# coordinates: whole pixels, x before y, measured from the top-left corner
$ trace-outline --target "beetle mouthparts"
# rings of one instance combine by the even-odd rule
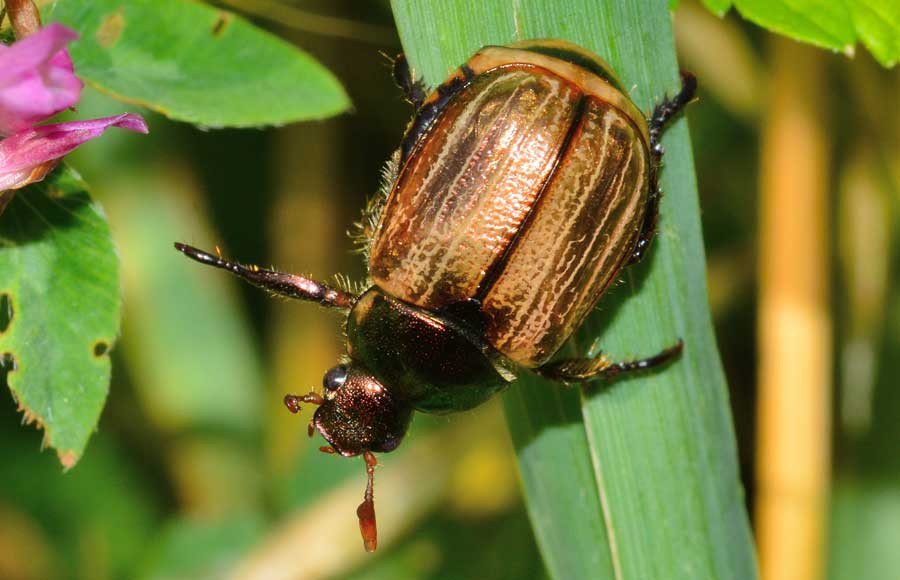
[[[377,547],[377,529],[374,505],[373,489],[374,485],[374,469],[377,464],[377,460],[371,452],[367,451],[362,454],[366,464],[367,478],[367,484],[363,502],[357,507],[357,514],[359,522],[360,531],[362,536],[365,550],[370,553],[375,551]]]
[[[309,394],[300,396],[301,395],[286,395],[283,400],[284,404],[288,409],[291,412],[295,414],[300,411],[300,403],[308,403],[316,405],[320,405],[324,403],[324,398],[316,392],[310,392]]]

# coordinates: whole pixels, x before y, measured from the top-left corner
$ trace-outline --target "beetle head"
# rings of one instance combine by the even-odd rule
[[[349,457],[361,454],[365,460],[368,481],[363,502],[356,510],[366,551],[374,551],[377,545],[377,534],[375,518],[373,490],[374,467],[378,463],[372,452],[390,452],[398,447],[409,426],[412,410],[410,406],[396,399],[385,386],[366,370],[354,364],[333,366],[323,378],[324,396],[314,393],[303,396],[287,395],[283,401],[290,411],[298,413],[300,403],[311,403],[319,406],[309,427],[310,437],[317,429],[331,446],[320,450]]]
[[[325,395],[313,418],[314,428],[319,431],[337,453],[346,456],[353,456],[366,452],[386,452],[394,450],[400,443],[408,428],[412,413],[411,407],[396,400],[388,388],[361,367],[352,364],[335,366],[326,373],[323,380]]]

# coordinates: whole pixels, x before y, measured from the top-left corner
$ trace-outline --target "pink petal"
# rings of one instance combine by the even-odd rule
[[[77,38],[75,32],[57,23],[52,23],[36,33],[8,46],[0,44],[0,134],[10,134],[25,129],[74,105],[78,101],[83,84],[74,73],[72,62],[65,48],[67,43]]]
[[[92,120],[67,122],[37,127],[16,133],[0,141],[0,191],[17,188],[43,178],[43,174],[35,171],[53,161],[62,157],[83,143],[100,136],[109,127],[117,127],[144,133],[148,132],[147,125],[139,115],[132,113],[126,113],[120,115]]]

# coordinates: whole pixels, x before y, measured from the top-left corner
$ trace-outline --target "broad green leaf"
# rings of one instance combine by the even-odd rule
[[[100,89],[120,99],[156,110],[174,119],[211,127],[243,127],[281,124],[300,120],[325,118],[346,110],[350,103],[340,84],[328,70],[299,49],[228,12],[186,0],[67,0],[54,3],[45,12],[46,19],[59,21],[76,30],[82,37],[69,48],[77,74]]]
[[[615,359],[651,354],[682,336],[687,346],[681,360],[656,373],[582,391],[526,376],[513,385],[505,397],[508,419],[517,450],[529,513],[547,567],[553,578],[706,578],[753,579],[756,575],[752,543],[739,478],[725,382],[715,344],[706,297],[704,256],[692,157],[685,123],[679,120],[663,139],[668,156],[661,176],[664,198],[659,233],[650,254],[639,267],[626,271],[623,284],[600,302],[600,313],[588,320],[575,343],[582,352],[590,350],[596,338]],[[436,84],[480,46],[530,38],[565,37],[608,59],[643,111],[679,86],[667,1],[621,0],[573,0],[562,5],[554,0],[445,0],[426,4],[409,0],[391,1],[403,45],[412,64],[430,85]]]
[[[109,352],[118,334],[121,297],[118,276],[118,259],[104,214],[88,193],[86,185],[74,171],[64,168],[56,171],[46,180],[19,191],[0,219],[0,295],[6,296],[8,311],[0,338],[0,353],[6,355],[6,381],[28,422],[35,421],[45,432],[45,442],[56,450],[63,465],[68,468],[76,463],[95,428],[108,391],[110,374]]]
[[[735,6],[743,17],[773,31],[795,39],[848,54],[852,52],[856,37],[850,12],[845,0],[735,0]]]
[[[900,1],[896,0],[701,0],[708,10],[722,17],[733,4],[743,17],[767,29],[791,38],[852,55],[856,41],[862,42],[883,66],[892,67],[900,58]],[[676,4],[677,0],[669,3]]]

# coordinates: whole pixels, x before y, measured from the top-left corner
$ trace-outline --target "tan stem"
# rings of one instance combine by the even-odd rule
[[[821,53],[784,39],[772,40],[773,69],[769,109],[762,138],[761,175],[758,427],[757,477],[758,481],[757,526],[761,578],[765,580],[814,580],[822,577],[824,534],[829,475],[832,344],[828,292],[829,264],[826,136],[819,109],[825,92]]]
[[[36,6],[32,0],[6,0],[5,4],[12,26],[17,38],[23,38],[38,31],[41,26],[40,14]]]

